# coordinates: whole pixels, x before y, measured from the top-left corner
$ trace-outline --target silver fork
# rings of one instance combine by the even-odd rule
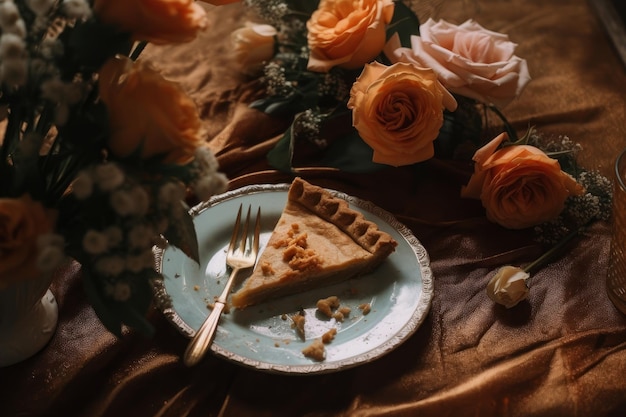
[[[221,314],[225,308],[231,288],[239,271],[253,267],[256,261],[259,247],[260,222],[261,212],[260,207],[258,208],[251,248],[247,248],[248,232],[251,209],[249,205],[244,226],[239,245],[236,245],[238,239],[241,220],[242,207],[240,204],[233,231],[227,252],[226,263],[231,269],[231,273],[223,291],[216,301],[212,310],[192,339],[184,354],[184,363],[188,366],[192,366],[198,363],[204,356],[213,340]]]

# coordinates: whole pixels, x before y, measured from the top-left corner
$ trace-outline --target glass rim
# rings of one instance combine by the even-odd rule
[[[626,191],[626,187],[625,176],[624,172],[620,172],[620,167],[623,163],[626,167],[626,149],[625,147],[616,159],[614,167],[614,172],[617,183],[622,190]]]

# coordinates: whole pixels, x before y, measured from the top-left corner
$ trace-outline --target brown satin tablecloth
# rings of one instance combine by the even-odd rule
[[[415,167],[389,168],[374,174],[349,174],[317,169],[304,170],[300,173],[306,180],[366,199],[391,212],[412,230],[430,254],[435,290],[431,310],[418,331],[397,349],[373,362],[339,372],[313,376],[274,375],[251,370],[212,355],[196,368],[186,368],[180,359],[188,341],[156,310],[149,315],[157,330],[152,340],[130,332],[118,340],[103,328],[86,301],[77,265],[60,272],[51,286],[60,307],[59,325],[53,339],[39,354],[16,365],[0,369],[0,417],[35,416],[268,416],[626,416],[626,317],[617,312],[606,296],[605,281],[611,225],[600,221],[569,246],[565,254],[531,277],[529,300],[509,311],[493,304],[487,297],[484,289],[492,271],[503,264],[525,264],[542,252],[528,231],[507,231],[487,222],[479,202],[460,199],[459,190],[471,173],[471,164],[433,160]],[[471,17],[490,30],[506,33],[519,45],[517,54],[527,59],[533,80],[518,99],[503,110],[520,133],[532,124],[546,135],[566,135],[583,146],[579,163],[609,175],[615,157],[626,144],[624,97],[626,90],[626,72],[601,23],[586,0],[450,0],[434,2],[414,2],[423,21],[429,15],[460,23]],[[229,57],[228,34],[244,20],[242,5],[236,4],[218,8],[208,6],[212,28],[198,40],[187,46],[148,47],[145,56],[167,76],[181,82],[197,102],[209,132],[207,138],[233,188],[254,183],[288,182],[292,178],[269,169],[264,157],[287,124],[248,109],[247,104],[260,94],[259,83],[236,72]]]

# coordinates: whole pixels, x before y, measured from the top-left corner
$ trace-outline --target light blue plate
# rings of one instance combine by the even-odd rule
[[[223,315],[211,349],[215,354],[244,365],[268,372],[297,374],[333,372],[355,366],[378,358],[394,349],[416,331],[428,313],[433,293],[433,280],[427,252],[409,229],[400,223],[389,213],[368,202],[331,190],[336,195],[348,201],[351,207],[359,211],[398,241],[398,246],[388,259],[371,274],[330,286],[283,298]],[[263,249],[286,203],[288,184],[248,186],[219,195],[191,209],[199,239],[200,265],[191,260],[174,246],[155,251],[158,268],[165,278],[156,287],[158,305],[169,320],[187,337],[192,337],[209,313],[208,305],[220,294],[228,276],[225,261],[226,250],[238,208],[251,204],[253,214],[260,205],[262,213],[261,251]],[[350,307],[351,312],[343,322],[325,318],[316,313],[316,301],[334,295],[339,296],[342,306]],[[338,330],[334,340],[326,346],[326,357],[324,361],[316,362],[304,356],[301,351],[333,326]],[[301,310],[305,311],[306,324],[305,328],[306,340],[302,340],[291,326],[291,320],[284,318]],[[365,303],[370,303],[371,311],[366,316],[359,307]],[[243,274],[239,278],[239,284],[248,276]]]

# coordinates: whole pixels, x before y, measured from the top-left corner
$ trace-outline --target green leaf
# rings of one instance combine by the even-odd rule
[[[394,14],[392,20],[388,26],[387,31],[387,40],[394,34],[397,33],[400,39],[401,45],[405,47],[411,47],[411,43],[410,39],[412,35],[419,35],[419,29],[420,21],[413,11],[401,1],[396,1],[395,3]]]
[[[285,172],[292,172],[293,169],[292,164],[293,151],[292,134],[293,125],[292,124],[277,143],[274,148],[269,151],[267,155],[267,159],[270,165],[279,170]]]
[[[327,149],[320,161],[325,166],[337,168],[345,172],[362,173],[377,171],[386,166],[372,161],[373,155],[373,149],[363,141],[356,130],[353,130],[351,134],[346,135],[342,138],[334,141]]]
[[[170,244],[178,248],[191,259],[198,263],[200,262],[197,235],[192,216],[188,213],[188,208],[182,203],[174,208],[176,212],[170,214],[170,219],[175,219],[175,221],[171,221],[164,235]]]
[[[293,0],[289,2],[289,9],[295,11],[303,13],[307,16],[309,16],[318,8],[319,2],[318,0],[314,1],[315,0]]]
[[[150,269],[145,270],[138,274],[131,274],[116,278],[130,285],[130,297],[125,301],[117,301],[104,293],[105,289],[103,285],[104,279],[84,264],[82,268],[84,287],[88,298],[101,323],[112,333],[118,337],[122,337],[122,325],[124,324],[140,332],[150,338],[154,333],[154,328],[146,317],[153,300],[153,292],[151,281],[157,273]]]
[[[142,273],[139,277],[134,277],[133,281],[131,296],[127,301],[121,302],[113,301],[113,307],[118,313],[121,320],[127,325],[148,337],[154,336],[154,328],[151,323],[147,320],[146,316],[152,302],[153,296],[153,289],[146,274]]]
[[[306,158],[306,162],[320,166],[336,168],[346,172],[361,173],[376,171],[385,166],[372,162],[373,150],[361,138],[356,130],[346,123],[346,117],[351,113],[347,110],[342,108],[335,111],[326,117],[323,128],[328,134],[323,132],[320,136],[329,139],[329,145],[325,150],[321,150]],[[273,167],[284,172],[293,172],[293,164],[297,153],[302,160],[302,154],[306,155],[305,147],[311,145],[305,140],[296,138],[293,133],[293,123],[272,150],[267,155],[268,161]],[[348,130],[342,127],[349,126]],[[333,138],[329,134],[334,134]]]
[[[458,107],[454,112],[444,110],[444,121],[437,138],[434,143],[435,149],[435,155],[440,158],[451,159],[465,159],[468,154],[470,158],[481,143],[483,128],[483,124],[481,115],[477,108],[474,100],[465,98],[460,96],[456,96]]]
[[[83,263],[82,269],[83,281],[86,294],[88,299],[100,321],[110,332],[119,337],[121,337],[122,323],[119,317],[111,307],[109,299],[103,295],[102,290],[99,286],[100,282],[97,275],[84,264]]]

